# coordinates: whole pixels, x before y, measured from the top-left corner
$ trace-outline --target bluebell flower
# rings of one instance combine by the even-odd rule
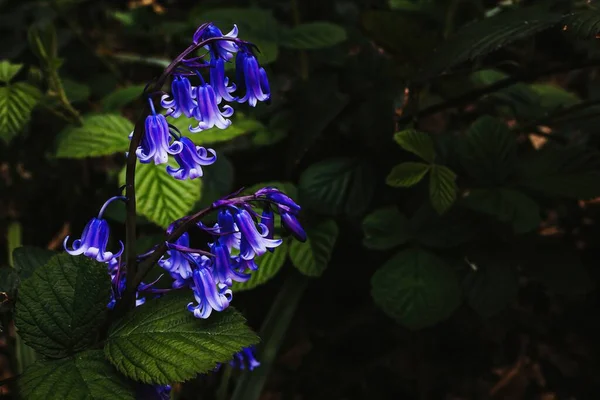
[[[213,58],[210,63],[210,84],[214,90],[216,96],[217,104],[219,104],[223,100],[230,102],[234,102],[237,98],[230,94],[236,90],[236,85],[232,83],[229,87],[229,78],[225,74],[225,61],[220,58]]]
[[[108,222],[101,218],[92,218],[85,227],[80,239],[75,240],[72,245],[72,249],[67,248],[68,236],[64,239],[63,245],[67,253],[74,256],[83,254],[87,257],[93,258],[100,262],[107,262],[114,258],[119,257],[122,253],[124,249],[123,243],[119,241],[121,248],[116,254],[106,250],[110,234]]]
[[[215,127],[222,129],[228,128],[231,124],[231,120],[227,119],[232,116],[234,111],[232,107],[224,104],[222,112],[219,106],[219,102],[216,93],[212,86],[204,82],[202,82],[200,86],[194,88],[195,97],[197,98],[197,103],[193,111],[192,115],[198,122],[198,126],[194,127],[190,126],[189,128],[190,132],[195,133]]]
[[[274,235],[275,225],[275,217],[273,211],[269,208],[271,207],[266,207],[263,211],[261,217],[261,224],[262,224],[267,228],[268,232],[266,238],[271,239],[273,239]]]
[[[264,225],[260,223],[256,224],[249,212],[243,209],[237,209],[237,211],[234,218],[241,235],[240,242],[240,257],[247,260],[263,255],[269,248],[274,248],[278,246],[282,243],[282,239],[267,239],[268,232],[268,228]]]
[[[211,54],[215,58],[220,58],[227,61],[231,60],[233,57],[233,53],[237,52],[238,47],[234,40],[226,40],[229,39],[236,39],[238,35],[238,30],[237,25],[234,24],[233,29],[226,34],[223,34],[221,30],[213,24],[208,24],[210,25],[200,27],[195,33],[193,37],[193,41],[196,45],[205,40],[212,38],[225,38],[225,40],[218,40],[208,44],[205,47]]]
[[[246,274],[237,270],[235,260],[233,260],[227,247],[228,246],[221,244],[218,241],[209,245],[211,251],[214,255],[214,274],[217,283],[222,283],[231,286],[233,281],[244,282],[250,278],[250,274]]]
[[[214,150],[195,145],[189,138],[181,137],[180,140],[183,146],[182,151],[174,156],[179,168],[174,168],[170,166],[167,166],[167,172],[173,177],[180,180],[193,179],[203,176],[202,166],[207,166],[213,164],[216,160],[216,154]]]
[[[255,107],[258,101],[267,101],[270,97],[270,89],[266,73],[264,68],[260,67],[256,58],[249,49],[245,49],[238,52],[236,58],[236,66],[237,82],[238,88],[245,92],[243,96],[237,100],[240,103],[248,102],[250,106]]]
[[[209,317],[213,310],[222,311],[228,307],[232,297],[232,291],[224,284],[216,283],[210,269],[200,266],[194,270],[192,276],[193,281],[192,288],[197,305],[192,302],[188,304],[187,308],[197,318],[205,319]]]
[[[243,349],[243,350],[235,354],[233,360],[229,361],[231,366],[242,370],[247,369],[251,371],[260,366],[260,362],[256,358],[254,353],[255,349],[254,346],[252,346]]]
[[[176,155],[182,151],[184,145],[179,141],[175,141],[171,144],[171,137],[167,120],[163,115],[155,113],[153,108],[153,114],[146,117],[145,124],[145,131],[140,145],[135,152],[141,163],[149,163],[153,160],[156,165],[167,163],[169,154]]]
[[[167,253],[169,257],[167,258],[162,257],[158,262],[159,266],[169,272],[172,277],[177,280],[179,278],[184,281],[191,277],[192,273],[190,262],[184,254],[176,250],[168,250]],[[189,234],[186,232],[181,235],[175,242],[175,243],[189,248]]]
[[[296,216],[291,213],[285,212],[281,212],[281,219],[283,227],[289,232],[298,240],[304,243],[307,239],[306,233],[296,217]]]
[[[306,241],[307,237],[305,232],[297,218],[301,208],[294,200],[274,187],[266,187],[256,192],[257,197],[263,196],[277,205],[278,211],[281,216],[281,221],[284,228],[288,231],[296,238],[301,241]]]
[[[196,106],[195,96],[195,92],[189,80],[183,76],[175,76],[171,85],[171,99],[168,101],[169,95],[163,95],[161,98],[161,106],[167,110],[167,115],[177,119],[182,114],[189,118],[192,117],[193,110]]]
[[[143,384],[137,383],[135,400],[170,400],[171,385],[155,385]]]

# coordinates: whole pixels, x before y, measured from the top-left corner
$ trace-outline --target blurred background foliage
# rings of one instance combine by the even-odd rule
[[[219,158],[200,181],[177,182],[153,165],[138,166],[139,249],[144,252],[160,239],[168,223],[236,190],[274,184],[301,202],[309,239],[305,244],[287,240],[282,250],[264,255],[258,275],[235,288],[235,303],[264,339],[257,354],[263,365],[251,374],[226,369],[173,388],[174,399],[591,399],[600,396],[598,290],[600,167],[600,46],[600,12],[595,1],[369,0],[244,0],[216,1],[0,0],[0,218],[5,235],[2,257],[10,266],[9,250],[21,244],[60,249],[65,235],[78,231],[122,182],[127,138],[142,107],[141,91],[190,41],[196,26],[212,20],[225,32],[237,23],[241,38],[256,43],[271,82],[272,98],[270,106],[237,107],[231,128],[190,135],[197,144],[217,149]],[[0,368],[5,378],[19,372],[28,356],[6,329],[8,343],[16,342],[16,355],[8,345]],[[18,281],[8,268],[1,268],[0,288],[9,304]],[[117,205],[108,211],[117,237],[124,238],[124,210]],[[11,311],[1,313],[5,327],[10,325]],[[188,121],[178,119],[178,128],[187,129]]]

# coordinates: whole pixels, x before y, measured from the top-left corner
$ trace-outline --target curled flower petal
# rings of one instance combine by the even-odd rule
[[[237,83],[240,89],[245,92],[244,96],[238,99],[239,103],[247,102],[250,106],[255,107],[258,101],[267,101],[270,97],[270,89],[266,73],[264,68],[260,67],[256,58],[250,50],[246,50],[237,52],[236,61]]]
[[[277,247],[282,243],[281,239],[267,239],[268,229],[263,224],[258,224],[258,228],[248,211],[241,209],[235,215],[235,221],[241,234],[240,251],[240,257],[247,260],[263,255],[268,249]]]
[[[229,79],[225,75],[225,61],[220,58],[213,58],[210,63],[210,85],[214,90],[216,96],[217,104],[218,104],[223,100],[230,102],[234,102],[237,98],[230,94],[236,90],[236,85],[232,83],[229,87]]]
[[[255,349],[254,346],[252,346],[243,349],[243,350],[235,354],[233,359],[230,363],[231,366],[244,370],[246,368],[251,371],[260,366],[260,362],[256,358],[254,353]]]
[[[196,268],[193,273],[193,284],[192,288],[197,305],[192,302],[188,304],[188,310],[193,313],[196,318],[205,319],[209,317],[213,310],[222,311],[228,307],[232,297],[232,291],[225,284],[216,284],[213,276],[208,268]]]
[[[220,58],[227,61],[233,58],[233,53],[237,52],[238,48],[237,43],[228,39],[235,39],[238,35],[238,30],[237,25],[234,25],[232,30],[226,34],[223,34],[221,30],[213,24],[210,24],[203,29],[198,29],[194,35],[193,40],[195,44],[197,44],[205,40],[212,38],[225,38],[221,40],[214,41],[206,46],[205,47],[211,54],[215,58]]]
[[[307,237],[306,233],[295,216],[289,213],[285,212],[281,214],[281,219],[283,227],[287,230],[297,239],[302,242],[306,241]]]
[[[182,144],[182,151],[175,155],[175,160],[180,168],[174,168],[170,166],[167,166],[167,172],[173,177],[180,180],[193,179],[203,176],[202,166],[207,166],[213,164],[216,160],[216,154],[213,149],[207,149],[203,147],[195,145],[189,138],[181,137],[180,140]]]
[[[171,100],[168,95],[163,95],[161,98],[161,106],[167,110],[167,115],[177,118],[183,114],[189,118],[192,116],[193,110],[196,107],[195,94],[190,82],[185,76],[176,76],[173,80],[171,86]]]
[[[232,116],[234,111],[232,107],[228,105],[223,106],[223,111],[219,107],[216,92],[211,85],[205,83],[195,88],[194,87],[195,96],[197,99],[197,104],[193,111],[192,115],[198,122],[198,126],[194,127],[190,126],[189,128],[190,132],[195,133],[215,127],[215,126],[220,129],[224,129],[230,126],[232,121],[227,118]]]
[[[227,247],[218,242],[216,242],[210,245],[211,252],[215,255],[214,266],[214,273],[217,283],[223,283],[231,286],[232,281],[243,282],[247,281],[251,275],[240,272],[234,268],[235,264],[233,259],[231,257]]]
[[[179,278],[184,281],[192,276],[192,271],[190,262],[184,254],[175,250],[168,250],[167,252],[168,258],[162,257],[158,262],[159,266],[169,272],[173,278],[175,275],[175,279]],[[185,246],[189,246],[189,234],[186,232],[179,237],[174,243]]]
[[[66,237],[63,243],[66,252],[74,256],[83,254],[88,257],[95,259],[100,262],[108,262],[112,259],[118,257],[123,253],[124,247],[122,242],[119,242],[121,247],[119,251],[115,254],[106,250],[110,232],[108,224],[106,220],[97,218],[92,218],[84,228],[81,238],[74,241],[70,250],[67,246],[69,236]]]
[[[179,141],[175,141],[170,145],[170,136],[168,123],[165,117],[160,114],[156,114],[147,116],[145,123],[145,131],[140,146],[136,149],[136,154],[141,163],[149,163],[153,160],[156,165],[167,163],[169,154],[174,155],[180,153],[184,147]]]

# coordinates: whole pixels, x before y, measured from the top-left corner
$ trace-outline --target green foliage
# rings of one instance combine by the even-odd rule
[[[61,358],[88,348],[96,339],[98,334],[97,329],[104,320],[110,296],[111,287],[105,264],[93,261],[84,256],[74,257],[67,254],[53,256],[44,266],[36,268],[32,276],[24,281],[21,285],[17,302],[15,322],[20,335],[26,344],[45,356],[52,358]]]
[[[430,137],[430,135],[410,129],[408,130],[401,131],[394,134],[394,139],[403,149],[412,153],[423,159],[425,161],[429,163],[433,163],[435,158],[435,150],[433,142]]]
[[[187,214],[201,197],[202,180],[175,180],[165,170],[165,164],[157,165],[152,163],[146,164],[138,163],[135,173],[137,212],[163,228],[167,228],[169,224]],[[126,170],[124,167],[119,176],[120,185],[125,184],[126,176]]]
[[[33,86],[25,82],[18,82],[14,83],[8,83],[4,86],[0,86],[0,137],[7,145],[17,134],[21,132],[29,120],[32,112],[41,97],[41,92]],[[4,82],[10,80],[9,76],[12,78],[11,74],[14,70],[15,65],[5,66]]]
[[[101,399],[130,400],[135,399],[135,392],[132,382],[128,381],[120,374],[105,359],[102,350],[90,350],[82,352],[70,357],[57,360],[40,360],[26,369],[24,373],[19,379],[19,386],[21,390],[21,394],[25,400],[45,399],[50,400],[77,399]]]
[[[529,197],[522,193],[515,190],[504,188],[498,188],[496,189],[479,189],[471,191],[463,200],[463,204],[467,207],[478,212],[492,216],[497,220],[503,223],[511,224],[515,233],[526,233],[538,228],[540,221],[540,210],[538,204]]]
[[[48,262],[56,253],[50,250],[29,246],[17,247],[13,252],[14,268],[18,273],[21,280],[25,279],[31,276],[36,269],[48,263]]]
[[[255,259],[256,263],[259,267],[257,271],[253,271],[249,280],[245,282],[234,282],[232,288],[234,292],[250,290],[264,284],[274,277],[284,265],[288,254],[288,242],[284,240],[284,242],[272,252],[267,252],[263,255]]]
[[[334,215],[346,214],[351,215],[361,215],[369,205],[374,190],[373,173],[370,165],[355,159],[345,158],[333,158],[309,166],[300,177],[298,190],[301,203],[307,207],[323,214]]]
[[[19,72],[23,66],[22,64],[13,64],[6,60],[2,60],[0,63],[0,83],[9,83]]]
[[[112,112],[117,111],[123,107],[129,104],[142,96],[142,94],[145,88],[145,85],[133,85],[122,88],[116,90],[112,92],[106,96],[101,100],[102,107],[105,112]]]
[[[327,22],[312,22],[299,25],[281,32],[280,42],[281,46],[296,49],[301,49],[306,50],[330,47],[346,40],[346,34],[345,29],[337,25]]]
[[[463,286],[469,306],[483,317],[490,317],[505,309],[508,305],[516,299],[518,291],[518,275],[512,266],[499,260],[486,260],[486,262],[481,264],[473,264],[475,269],[471,269],[463,279]]]
[[[133,131],[133,126],[130,121],[123,117],[115,114],[100,114],[83,117],[82,126],[68,126],[57,138],[56,158],[81,158],[102,156],[109,155],[120,152],[124,153],[128,148],[129,143],[128,136]]]
[[[396,187],[410,187],[415,185],[420,182],[425,175],[429,172],[431,166],[427,164],[416,162],[404,162],[406,163],[399,164],[392,169],[386,178],[386,182],[389,186]]]
[[[600,33],[600,11],[592,8],[575,12],[566,16],[563,20],[563,22],[566,27],[565,31],[569,34],[588,39],[595,39],[597,34]]]
[[[241,113],[236,113],[232,119],[232,123],[228,128],[224,129],[214,128],[208,129],[198,133],[188,133],[189,127],[195,127],[198,123],[195,119],[182,117],[175,119],[168,118],[169,123],[173,125],[192,140],[195,144],[203,146],[232,140],[238,137],[263,131],[265,127],[262,123],[254,119],[245,116]]]
[[[318,277],[324,272],[328,265],[338,236],[339,230],[336,222],[330,218],[318,224],[307,228],[306,231],[308,238],[306,242],[293,241],[290,247],[289,253],[292,263],[302,274],[312,277]]]
[[[232,359],[234,354],[242,349],[258,342],[258,338],[246,325],[243,317],[230,307],[225,311],[213,314],[209,319],[197,319],[187,309],[187,304],[194,299],[188,291],[170,294],[161,298],[148,301],[141,307],[134,309],[111,329],[104,350],[106,357],[120,372],[137,381],[155,384],[167,384],[173,382],[181,382],[193,378],[198,374],[208,372],[215,368],[218,363],[223,363]]]
[[[431,203],[435,210],[440,214],[442,214],[448,210],[456,200],[456,196],[457,188],[455,180],[456,180],[456,174],[447,167],[439,165],[434,165],[431,167],[429,191],[429,195]]]
[[[461,303],[461,293],[459,283],[455,274],[444,261],[431,253],[417,249],[408,249],[398,253],[386,262],[373,276],[371,282],[371,292],[374,300],[385,313],[401,324],[414,330],[433,325],[448,318]]]
[[[366,216],[362,223],[364,234],[363,244],[369,248],[379,250],[384,250],[392,248],[405,243],[409,240],[408,227],[408,219],[395,207],[388,207],[379,209]]]

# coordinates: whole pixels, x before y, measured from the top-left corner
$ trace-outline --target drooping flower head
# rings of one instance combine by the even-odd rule
[[[172,249],[167,251],[168,258],[162,257],[158,262],[159,266],[169,272],[172,277],[177,280],[179,279],[184,281],[191,277],[192,273],[192,270],[189,259],[182,253],[176,250]],[[176,244],[187,247],[189,246],[189,234],[186,232],[179,237],[175,242]]]
[[[176,155],[182,151],[183,146],[180,142],[176,140],[171,143],[171,136],[168,123],[165,117],[160,114],[156,114],[152,101],[149,100],[153,114],[146,116],[145,127],[145,131],[140,145],[135,152],[141,163],[149,163],[153,160],[156,165],[167,163],[169,154]]]
[[[97,218],[92,218],[86,225],[80,239],[77,239],[73,242],[71,250],[67,247],[67,243],[70,236],[65,237],[63,244],[66,252],[74,256],[83,254],[100,262],[109,262],[114,258],[118,258],[123,252],[124,248],[123,244],[120,240],[120,250],[115,254],[106,250],[108,243],[110,231],[107,221],[102,218],[107,206],[114,200],[124,200],[124,196],[117,196],[110,199],[104,204],[99,213]]]
[[[194,269],[192,276],[192,282],[191,286],[197,305],[192,302],[188,304],[187,308],[197,318],[205,319],[209,317],[213,310],[220,312],[227,308],[232,298],[232,292],[226,284],[216,283],[213,275],[207,266],[210,262],[206,256],[195,257],[197,268]]]
[[[189,127],[190,132],[195,133],[215,127],[220,129],[224,129],[230,126],[232,121],[227,118],[232,116],[234,111],[232,107],[228,105],[223,106],[223,111],[219,108],[217,96],[212,86],[206,83],[200,74],[197,74],[201,80],[201,85],[197,87],[193,88],[194,96],[197,100],[197,104],[193,111],[192,115],[198,122],[198,127]]]
[[[193,110],[196,106],[195,93],[191,84],[187,77],[178,75],[174,77],[171,86],[171,99],[168,99],[170,95],[163,95],[161,98],[161,106],[167,110],[167,115],[177,119],[182,114],[189,118],[192,117]]]
[[[223,34],[221,30],[211,23],[202,26],[196,31],[193,37],[193,41],[196,45],[205,40],[212,38],[225,38],[225,40],[220,40],[210,43],[205,47],[210,53],[213,58],[220,58],[226,61],[232,60],[233,54],[239,49],[235,41],[226,39],[235,39],[238,35],[238,29],[235,24],[233,28],[228,34]]]
[[[225,76],[225,61],[221,58],[212,58],[210,64],[210,84],[214,90],[216,96],[217,104],[219,104],[223,100],[230,102],[237,100],[238,99],[230,94],[236,90],[236,85],[232,83],[230,86],[228,76]]]
[[[207,149],[200,146],[196,146],[188,137],[181,137],[180,141],[182,144],[182,151],[175,155],[175,160],[179,167],[178,169],[167,165],[167,172],[173,177],[180,180],[193,179],[203,176],[202,166],[207,166],[213,164],[216,160],[216,154],[213,149]]]
[[[256,192],[257,197],[263,196],[267,199],[276,204],[276,206],[281,217],[282,226],[297,239],[303,242],[306,241],[307,237],[305,232],[298,220],[298,215],[301,209],[301,207],[291,198],[276,188],[272,187],[266,187]]]
[[[218,242],[210,244],[210,249],[214,256],[214,274],[217,283],[222,283],[231,286],[233,281],[244,282],[250,278],[250,274],[245,274],[237,270],[237,264],[231,256],[228,247]]]
[[[270,97],[270,88],[265,70],[259,64],[250,47],[246,46],[239,50],[236,57],[236,61],[237,87],[245,94],[237,100],[240,103],[248,102],[251,107],[255,107],[259,101],[267,101]]]
[[[256,358],[254,354],[255,350],[254,346],[244,348],[242,351],[235,354],[233,360],[230,361],[230,365],[234,367],[242,370],[247,369],[251,371],[260,366],[260,362]]]
[[[241,235],[240,240],[240,256],[242,259],[249,260],[262,255],[270,248],[274,248],[278,246],[282,243],[281,239],[268,239],[269,231],[267,227],[260,223],[256,224],[248,210],[235,208],[236,210],[234,218]]]

